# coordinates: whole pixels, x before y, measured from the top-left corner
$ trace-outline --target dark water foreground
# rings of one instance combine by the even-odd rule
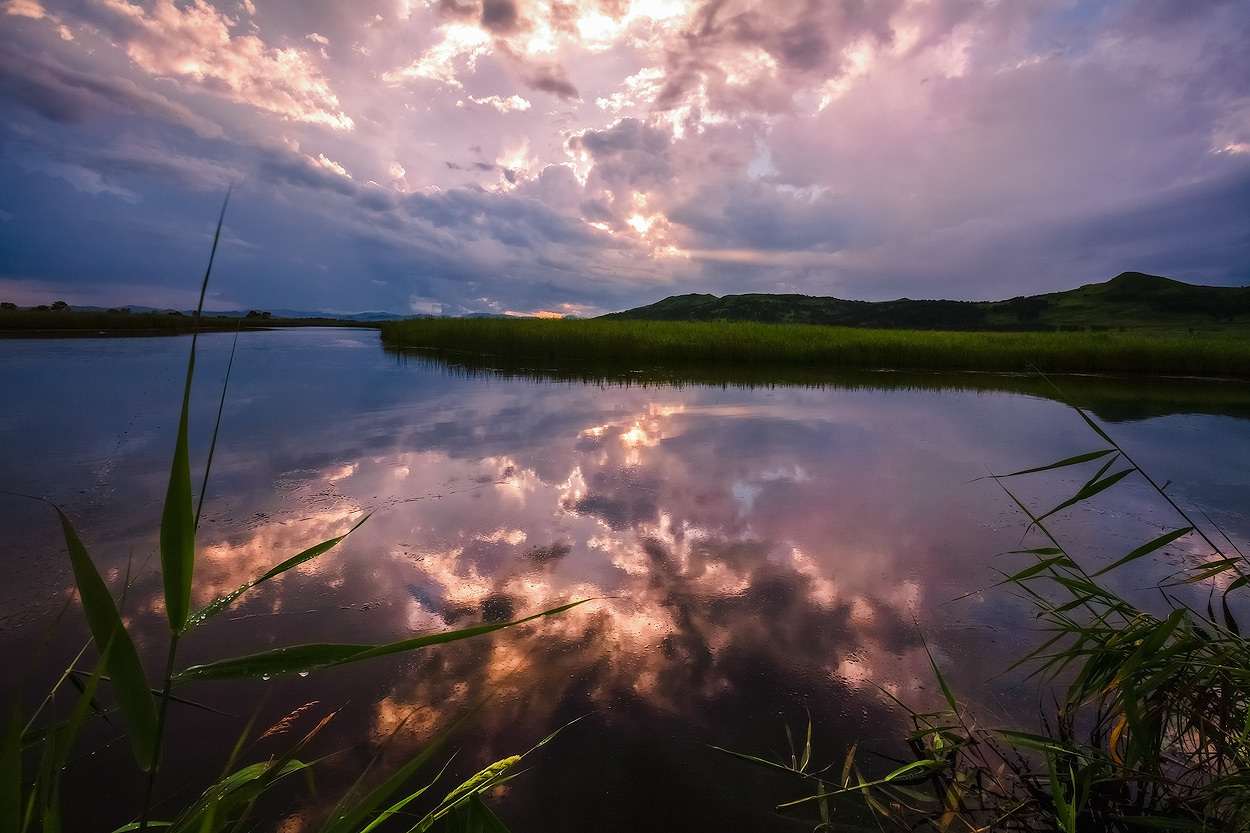
[[[399,726],[383,757],[397,760],[464,709],[490,696],[479,717],[462,732],[452,769],[463,773],[528,746],[577,717],[496,803],[515,830],[787,830],[770,808],[802,790],[714,751],[714,744],[774,759],[788,757],[785,725],[801,735],[811,714],[818,761],[839,763],[849,744],[898,755],[902,722],[880,690],[923,708],[938,697],[921,638],[988,725],[1033,724],[1038,685],[1004,669],[1036,637],[1028,605],[993,584],[1021,544],[1024,526],[1001,489],[982,475],[1039,465],[1100,446],[1075,413],[1038,391],[923,379],[740,387],[725,379],[625,385],[545,376],[512,378],[384,353],[374,333],[305,329],[242,335],[200,532],[196,598],[202,603],[310,544],[344,532],[368,510],[376,513],[336,551],[259,590],[182,645],[187,664],[305,641],[374,642],[531,613],[578,597],[595,600],[561,616],[482,639],[309,676],[187,686],[180,694],[227,714],[177,707],[165,794],[185,801],[186,781],[216,775],[248,716],[264,727],[309,702],[304,728],[338,709],[315,749],[326,761],[319,796],[354,776]],[[154,554],[188,341],[184,339],[0,341],[0,489],[47,496],[66,510],[117,594],[130,573],[126,609],[155,678],[164,651]],[[1108,430],[1185,506],[1200,506],[1239,543],[1250,537],[1250,421],[1238,386],[1141,386],[1084,379],[1059,382],[1113,423]],[[0,496],[0,663],[0,697],[34,703],[86,638],[78,611],[69,608],[43,652],[35,651],[71,595],[68,566],[52,512],[34,502]],[[1175,523],[1143,485],[1130,479],[1055,525],[1092,564],[1107,563]],[[129,819],[141,790],[124,746],[103,726],[87,740],[69,782],[67,829],[109,830]],[[205,336],[192,429],[193,460],[203,464],[231,336]],[[1053,504],[1089,474],[1072,472],[1020,481],[1020,495],[1034,507]],[[1198,553],[1181,544],[1123,582],[1145,599],[1156,580]],[[272,808],[291,827],[316,816],[315,801]],[[860,752],[865,767],[891,767]]]

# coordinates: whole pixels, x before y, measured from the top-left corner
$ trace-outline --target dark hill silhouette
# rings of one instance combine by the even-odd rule
[[[1108,281],[1063,292],[1013,298],[1003,301],[899,300],[872,302],[793,294],[744,294],[719,297],[708,294],[673,295],[653,304],[603,316],[631,320],[744,321],[811,324],[896,329],[960,330],[1153,329],[1213,328],[1222,329],[1250,329],[1250,287],[1222,287],[1200,286],[1137,272],[1125,272]]]

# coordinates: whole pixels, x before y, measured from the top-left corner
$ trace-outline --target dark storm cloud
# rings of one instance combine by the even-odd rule
[[[595,161],[594,176],[610,187],[626,186],[642,188],[671,179],[674,171],[667,155],[671,140],[667,134],[636,119],[626,117],[607,130],[590,130],[569,140],[569,147],[574,151],[584,148]]]
[[[839,205],[832,198],[825,196],[811,198],[791,192],[780,192],[758,181],[745,180],[734,182],[706,183],[689,198],[669,209],[667,217],[695,232],[699,249],[740,248],[772,250],[833,251],[840,248],[846,237],[846,228],[854,224],[854,209]]]
[[[582,187],[572,170],[563,165],[550,165],[545,167],[533,181],[521,181],[517,190],[518,194],[539,200],[553,208],[566,210],[580,199],[582,194]]]
[[[618,219],[616,213],[603,199],[592,199],[580,203],[579,208],[580,215],[589,222],[610,222]]]
[[[669,146],[670,138],[665,133],[634,118],[625,118],[609,129],[587,131],[571,143],[573,147],[585,147],[599,161],[636,151],[649,156],[662,156]]]
[[[243,177],[243,171],[231,164],[212,160],[201,156],[178,153],[155,143],[129,142],[103,150],[82,160],[112,178],[124,179],[133,175],[154,179],[166,185],[180,186],[200,191],[223,191]]]
[[[1105,272],[1116,268],[1165,274],[1176,279],[1199,284],[1250,285],[1250,236],[1246,223],[1246,206],[1250,205],[1250,162],[1239,175],[1228,180],[1182,187],[1143,204],[1089,218],[1079,223],[1067,223],[1052,231],[1052,246],[1059,251],[1106,251]]]
[[[826,65],[830,52],[830,46],[824,35],[819,30],[802,24],[798,24],[782,32],[778,40],[779,50],[785,64],[801,70],[809,70]]]
[[[79,68],[59,62],[51,53],[31,48],[33,43],[5,35],[0,37],[0,96],[28,108],[53,121],[81,125],[122,114],[142,116],[183,126],[204,137],[221,137],[223,130],[220,126],[183,105],[127,79],[94,69]]]
[[[432,195],[416,194],[405,197],[402,204],[409,216],[426,220],[436,228],[455,228],[466,235],[466,241],[485,236],[513,245],[537,249],[543,242],[564,243],[588,243],[593,239],[581,224],[535,200],[469,187]]]
[[[310,164],[308,160],[296,154],[278,151],[260,155],[258,169],[259,174],[271,181],[286,183],[297,187],[336,193],[342,196],[357,197],[364,190],[352,180],[324,168]]]
[[[1206,0],[1196,3],[1189,0],[1129,0],[1118,9],[1116,17],[1129,28],[1157,31],[1207,17],[1216,8],[1238,5],[1239,0]]]
[[[521,79],[529,88],[543,92],[549,93],[563,100],[572,102],[580,99],[579,91],[569,78],[566,71],[558,65],[549,65],[527,68]]]
[[[894,37],[889,20],[902,4],[896,0],[868,4],[857,2],[828,2],[737,4],[714,0],[703,5],[693,25],[684,33],[680,46],[666,54],[666,81],[655,102],[660,110],[679,106],[695,91],[704,86],[711,108],[735,113],[750,110],[769,112],[791,108],[787,93],[812,79],[841,76],[845,68],[844,49],[861,37],[888,44]],[[737,66],[741,54],[752,49],[766,53],[777,63],[779,74],[776,78],[756,79],[744,85],[726,84],[726,69]]]
[[[505,34],[514,30],[518,26],[519,18],[516,3],[511,0],[483,0],[481,16],[481,23],[484,28],[495,33]]]
[[[457,0],[437,0],[436,7],[439,14],[453,18],[466,20],[480,17],[482,13],[480,3],[472,2],[466,2],[462,3]]]

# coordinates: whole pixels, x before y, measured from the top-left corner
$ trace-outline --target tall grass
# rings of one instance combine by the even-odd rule
[[[411,319],[382,324],[382,338],[387,345],[426,351],[488,355],[504,367],[549,363],[574,367],[586,363],[614,363],[637,367],[709,364],[743,366],[795,365],[825,368],[892,369],[939,371],[981,370],[1006,372],[1103,373],[1250,378],[1250,342],[1236,335],[1204,334],[947,332],[865,329],[793,324],[587,320],[501,319]]]
[[[147,776],[143,796],[90,798],[135,807],[134,820],[115,832],[161,828],[198,833],[256,828],[256,803],[280,784],[311,771],[313,764],[302,757],[312,739],[333,716],[329,715],[284,752],[247,764],[243,760],[255,737],[251,726],[244,728],[218,780],[205,785],[180,807],[161,803],[158,816],[155,785],[171,743],[192,751],[200,747],[196,737],[168,737],[170,704],[186,702],[175,691],[188,682],[302,674],[475,637],[567,610],[578,601],[509,622],[491,623],[380,644],[307,643],[186,666],[178,662],[179,642],[189,633],[205,626],[254,588],[333,549],[368,517],[343,533],[277,562],[271,569],[197,610],[193,602],[196,560],[196,533],[204,489],[198,505],[193,494],[188,438],[189,404],[195,369],[197,339],[192,336],[176,441],[160,527],[160,559],[167,638],[163,671],[153,687],[130,627],[66,513],[54,505],[92,642],[70,663],[30,716],[22,713],[20,701],[10,705],[0,745],[0,831],[61,830],[62,775],[74,759],[77,736],[87,720],[114,719],[126,738],[136,767]],[[481,799],[485,793],[511,778],[522,755],[501,759],[450,790],[436,792],[433,781],[414,787],[411,779],[444,745],[459,723],[444,728],[424,749],[372,788],[365,772],[322,822],[322,833],[364,833],[389,822],[409,831],[424,831],[438,825],[461,830],[498,831],[506,829]],[[225,213],[224,203],[199,297],[202,306]],[[216,441],[216,428],[203,475],[206,485]],[[260,736],[286,730],[290,717]],[[93,646],[98,658],[92,666],[87,659]]]
[[[739,754],[754,763],[789,770],[812,783],[810,794],[782,807],[817,807],[824,829],[839,829],[840,820],[866,808],[878,829],[955,831],[1159,831],[1250,831],[1250,640],[1243,636],[1229,600],[1250,585],[1250,572],[1243,553],[1230,541],[1219,544],[1084,411],[1076,409],[1104,445],[1060,461],[995,477],[1041,539],[1040,545],[1014,553],[1031,561],[1001,581],[1032,602],[1048,638],[1017,661],[1045,683],[1055,704],[1041,733],[981,729],[932,663],[946,708],[921,714],[900,703],[914,725],[906,740],[915,758],[877,779],[863,776],[853,746],[839,765],[817,773],[809,770],[810,749],[799,762],[776,764]],[[1099,569],[1081,562],[1047,524],[1052,517],[1087,502],[1128,477],[1140,477],[1176,515],[1176,524]],[[1158,586],[1161,610],[1143,610],[1112,589],[1107,580],[1183,540],[1208,556]],[[1074,494],[1044,511],[1028,507],[1007,485],[1013,479],[1081,467],[1094,470]],[[1209,587],[1204,610],[1183,601],[1177,591],[1192,585]]]

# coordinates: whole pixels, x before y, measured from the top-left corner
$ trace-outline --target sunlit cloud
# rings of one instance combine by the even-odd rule
[[[531,108],[531,103],[523,97],[515,94],[505,98],[497,95],[478,98],[470,97],[470,100],[477,104],[490,106],[501,112],[523,112]]]
[[[272,48],[255,35],[236,35],[232,31],[238,24],[203,0],[197,0],[182,9],[169,0],[157,0],[150,11],[123,0],[97,0],[100,7],[114,14],[126,53],[140,68],[153,75],[179,78],[199,89],[299,121],[326,125],[339,130],[351,130],[354,121],[340,110],[338,99],[325,76],[299,48]]]
[[[20,16],[38,20],[44,18],[47,13],[43,6],[36,0],[7,0],[4,5],[4,10],[7,15]]]
[[[427,50],[421,57],[405,67],[383,73],[383,80],[392,84],[407,80],[424,79],[435,81],[457,88],[464,87],[457,73],[472,73],[479,57],[487,53],[491,42],[489,34],[476,26],[459,23],[450,23],[440,29],[441,39]]]
[[[305,157],[311,165],[321,169],[329,171],[344,177],[351,178],[347,171],[344,167],[325,156],[325,154],[318,154],[316,158],[309,156]]]

